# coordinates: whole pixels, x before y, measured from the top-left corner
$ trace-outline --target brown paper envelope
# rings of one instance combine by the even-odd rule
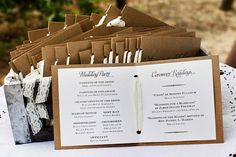
[[[142,61],[160,60],[167,59],[176,58],[193,57],[198,55],[200,48],[201,40],[200,38],[184,37],[177,37],[157,36],[144,36],[142,37],[141,38],[141,47],[143,51],[142,57]]]
[[[129,34],[134,33],[134,31],[133,27],[125,27],[126,29],[118,31],[119,32],[116,32],[117,35],[122,34]]]
[[[17,50],[21,50],[25,49],[34,45],[33,43],[26,43],[28,44],[17,45],[16,48]]]
[[[70,26],[65,29],[58,31],[59,32],[55,34],[43,41],[38,44],[34,47],[29,50],[28,51],[17,58],[13,60],[13,62],[19,71],[22,71],[22,73],[26,74],[30,73],[28,72],[30,71],[25,69],[29,69],[32,62],[32,61],[27,60],[29,61],[24,60],[28,55],[30,59],[31,57],[31,56],[35,55],[39,53],[40,53],[42,47],[44,46],[58,43],[63,42],[67,39],[73,36],[73,35],[82,33],[82,30],[79,23],[77,23],[75,24]],[[19,67],[18,64],[21,64]]]
[[[86,15],[76,15],[75,17],[75,21],[76,23],[86,19],[90,19],[90,16]]]
[[[81,40],[87,37],[92,36],[97,36],[108,35],[112,34],[110,32],[105,25],[100,25],[102,26],[96,27],[88,31],[81,34],[76,35],[73,37],[67,40],[66,41],[66,42],[75,41]]]
[[[116,48],[116,42],[124,42],[124,44],[126,40],[125,37],[114,37],[112,38],[111,39],[111,46],[112,50],[116,50],[115,46]]]
[[[137,37],[137,49],[141,49],[141,37]]]
[[[136,51],[137,49],[137,38],[128,38],[129,42],[129,51],[132,52],[133,55]]]
[[[44,46],[46,47],[54,47],[65,46],[66,48],[67,43],[63,43],[65,42],[61,43],[49,45]]]
[[[12,50],[14,51],[10,51],[10,58],[14,58],[14,57],[16,54],[17,50]]]
[[[108,39],[112,39],[110,38],[117,36],[114,34],[109,35],[95,36],[85,37],[84,40],[86,40],[99,41]]]
[[[108,58],[109,57],[109,53],[111,50],[111,43],[107,44],[104,44],[103,48],[103,52],[104,56]],[[113,52],[115,52],[114,50]]]
[[[40,40],[46,38],[44,37],[41,38],[31,43],[17,46],[17,50],[14,56],[12,56],[11,60],[16,59],[18,57],[19,57],[24,54],[28,51],[33,48],[42,41]]]
[[[184,28],[174,28],[176,29],[171,29],[163,30],[156,32],[152,32],[152,35],[156,35],[163,36],[171,34],[180,33],[186,32],[188,31]]]
[[[69,42],[67,43],[68,47],[68,51],[71,53],[74,53],[75,52],[87,50],[92,48],[91,41],[89,40],[83,40],[79,41]]]
[[[33,43],[26,44],[19,46],[17,46],[17,50],[20,51],[16,54],[19,55],[23,53],[23,52],[28,50],[33,47],[40,42],[39,41],[38,39],[37,41],[31,42]]]
[[[24,54],[19,57],[13,60],[12,61],[13,65],[14,63],[14,68],[15,66],[17,70],[16,71],[22,72],[23,76],[25,76],[30,73],[30,70],[31,64],[28,58],[27,54]]]
[[[37,54],[31,57],[33,62],[33,64],[37,65],[38,62],[42,60],[42,54],[40,53],[38,54]]]
[[[162,30],[174,29],[174,27],[172,26],[167,25],[167,26],[152,27],[150,27],[144,28],[140,30],[136,30],[139,32],[154,32]]]
[[[66,65],[66,61],[68,56],[67,47],[65,46],[58,46],[60,47],[55,47],[55,57],[57,61],[58,59],[58,63],[56,64],[61,65]]]
[[[175,27],[169,26],[160,26],[162,27],[157,27],[154,29],[149,31],[152,33],[154,33],[164,31],[176,29]]]
[[[126,28],[119,30],[121,29],[112,29],[114,30],[108,29],[108,32],[109,30],[111,34],[107,35],[99,35],[86,37],[83,39],[92,40],[96,40],[111,39],[113,37],[114,37],[118,34],[123,33],[127,33],[133,30],[132,29],[131,27],[124,27]]]
[[[48,30],[50,33],[50,34],[58,31],[64,28],[65,26],[65,22],[61,22],[49,21],[48,24]]]
[[[110,5],[106,12],[107,15],[105,19],[103,24],[106,24],[112,20],[118,17],[119,16],[121,16],[121,10],[120,10],[117,8],[111,5]]]
[[[91,49],[89,49],[87,50],[79,51],[79,56],[81,64],[90,64],[91,54],[92,56]]]
[[[127,6],[125,6],[122,11],[121,14],[122,14],[122,18],[125,22],[125,25],[128,27],[156,27],[163,26],[167,25],[167,24],[157,19],[146,14],[135,9],[131,8]]]
[[[72,25],[75,24],[75,15],[73,14],[66,14],[65,17],[65,24],[67,27]]]
[[[44,77],[51,76],[51,65],[55,65],[54,64],[56,60],[55,53],[55,48],[51,46],[46,46],[48,47],[43,47],[42,50],[42,58],[44,61],[44,73],[43,75]]]
[[[115,34],[126,29],[125,27],[121,28],[115,27],[109,28],[104,25],[100,25],[102,26],[96,27],[86,32],[84,32],[84,33],[73,37],[67,40],[67,42],[72,41],[76,41],[84,39],[91,36],[91,37],[102,36],[107,36]]]
[[[115,45],[115,51],[119,56],[119,63],[122,63],[123,62],[123,58],[125,50],[125,42],[123,41],[119,42],[117,42],[115,43],[116,47]]]
[[[105,27],[109,30],[110,34],[117,33],[121,32],[127,29],[126,27]]]
[[[67,45],[67,49],[70,55],[70,64],[79,64],[80,62],[79,57],[79,53],[78,55],[79,51],[79,45],[75,43],[78,43],[76,42],[68,42]]]
[[[143,35],[151,35],[151,33],[149,32],[133,32],[135,33],[127,34],[118,34],[115,36],[119,37],[130,38],[139,37]]]
[[[82,41],[68,42],[67,45],[68,51],[70,54],[70,64],[76,64],[80,63],[79,52],[80,51],[82,51],[87,50],[92,48],[91,41],[87,40],[84,40]]]
[[[90,18],[93,22],[94,20],[94,24],[97,25],[102,17],[100,14],[92,13],[91,14]]]
[[[181,32],[179,33],[167,34],[166,36],[180,37],[196,37],[196,36],[195,32]]]
[[[111,44],[111,41],[109,40],[105,40],[103,41],[92,41],[92,53],[94,54],[95,58],[95,63],[102,63],[104,58],[104,45],[107,44]]]
[[[42,28],[44,29],[40,29],[29,31],[28,32],[28,36],[29,40],[33,42],[33,41],[37,41],[36,40],[45,36],[48,34],[48,28]]]
[[[94,22],[90,20],[89,19],[88,17],[87,19],[85,19],[79,22],[81,27],[83,31],[84,32],[85,32],[92,29],[94,26]]]

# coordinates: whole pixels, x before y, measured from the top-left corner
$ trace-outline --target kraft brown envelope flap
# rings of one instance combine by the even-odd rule
[[[36,41],[36,40],[41,38],[47,35],[48,33],[48,28],[41,28],[43,29],[31,30],[33,31],[28,31],[28,37],[31,42]]]
[[[119,56],[119,63],[122,63],[123,62],[123,58],[125,50],[125,42],[123,41],[119,42],[116,42],[116,44],[115,42],[116,46],[115,50],[116,52]]]
[[[70,64],[76,64],[81,63],[78,52],[81,51],[87,50],[92,48],[91,41],[87,40],[84,40],[82,41],[68,42],[67,45],[68,51],[70,54]]]
[[[73,14],[66,14],[65,17],[65,24],[67,27],[72,25],[75,24],[75,15]]]
[[[110,43],[108,44],[104,44],[103,48],[103,52],[104,56],[108,58],[109,54],[109,53],[111,50],[111,44]]]
[[[122,11],[121,14],[122,14],[122,18],[125,22],[125,25],[128,27],[154,27],[163,26],[167,25],[167,24],[157,19],[137,10],[127,6],[125,6]]]
[[[79,28],[76,30],[72,27],[68,27],[66,30],[61,30],[56,33],[54,33],[50,36],[39,42],[37,40],[37,43],[32,43],[33,46],[32,46],[24,52],[19,55],[21,55],[25,53],[31,53],[29,54],[34,55],[39,52],[40,52],[41,47],[52,44],[57,43],[59,43],[55,41],[60,40],[58,41],[63,40],[65,40],[63,39],[69,36],[67,35],[71,35],[73,31],[76,31],[78,32]],[[78,27],[81,27],[79,26],[75,25]],[[68,32],[67,34],[64,32]],[[83,31],[81,30],[80,30],[81,32]],[[61,37],[58,37],[59,36]]]
[[[125,39],[126,41],[125,37],[115,37],[111,38],[111,47],[114,52],[116,50],[115,45],[116,47],[116,42],[124,42],[125,44]]]
[[[94,26],[94,22],[92,21],[88,18],[86,19],[85,19],[79,22],[81,27],[83,31],[84,32],[85,32],[92,29]]]
[[[87,37],[91,36],[95,36],[108,35],[110,34],[110,32],[105,25],[100,25],[102,26],[96,27],[88,31],[83,33],[84,34],[79,34],[67,40],[66,42],[75,41],[81,40]]]
[[[146,28],[136,30],[136,31],[141,32],[153,32],[161,30],[170,29],[174,29],[174,27],[168,25],[166,26],[152,27],[144,27]]]
[[[123,58],[124,50],[123,52],[117,51],[116,47],[117,49],[117,47],[116,43],[119,42],[121,42],[125,45],[123,45],[125,50],[129,49],[127,48],[129,47],[125,47],[126,39],[127,38],[121,37],[114,37],[112,38],[111,39],[111,49],[116,52],[119,56],[119,62],[123,62]],[[128,49],[125,49],[126,48]]]
[[[126,27],[122,29],[113,28],[115,29],[107,28],[108,32],[108,34],[104,35],[99,35],[86,37],[83,39],[95,40],[106,39],[110,38],[109,39],[116,36],[117,34],[130,32],[132,28],[130,27]]]
[[[175,33],[167,35],[168,36],[182,37],[195,37],[196,35],[196,33],[194,32],[177,32],[179,33]]]
[[[17,50],[14,50],[10,52],[10,55],[11,59],[15,57],[13,56],[17,56],[16,55]]]
[[[131,61],[133,62],[136,50],[137,50],[137,38],[128,38],[129,44],[129,49],[128,49],[131,53],[132,51]]]
[[[66,65],[66,62],[68,55],[67,51],[67,47],[65,46],[58,46],[60,47],[55,47],[55,57],[57,61],[58,59],[58,63],[56,64],[61,65]]]
[[[38,62],[42,60],[42,54],[40,53],[38,54],[37,54],[31,57],[33,62],[33,64],[37,65]]]
[[[107,36],[118,33],[120,31],[122,31],[128,28],[122,27],[124,28],[116,28],[118,27],[114,28],[116,27],[110,28],[106,27],[106,25],[100,25],[102,26],[95,27],[92,29],[88,31],[81,34],[79,34],[67,40],[66,41],[66,42],[75,41],[81,40],[91,36],[91,37],[102,36]]]
[[[93,36],[85,37],[84,40],[90,40],[97,41],[101,40],[112,39],[110,38],[115,37],[115,34],[110,34],[112,35],[107,35],[97,36]]]
[[[152,32],[153,35],[157,35],[162,36],[160,35],[165,36],[166,35],[178,33],[186,32],[188,31],[184,28],[174,28],[176,29],[172,29],[164,30],[156,32]]]
[[[36,41],[34,42],[29,44],[23,45],[22,46],[17,48],[17,53],[16,51],[15,56],[11,59],[14,59],[18,57],[26,52],[30,49],[34,47],[34,46],[40,42]]]
[[[65,24],[64,22],[60,22],[50,21],[48,23],[48,29],[49,33],[53,33],[58,31],[64,28]]]
[[[67,45],[68,52],[70,55],[70,64],[76,64],[80,63],[79,56],[78,52],[79,54],[79,44],[78,46],[77,42],[68,42]]]
[[[75,21],[76,23],[82,21],[86,19],[90,19],[90,16],[86,15],[76,15],[75,17]]]
[[[23,76],[25,76],[30,73],[30,70],[31,64],[28,58],[27,54],[23,54],[25,55],[22,55],[19,57],[13,60],[12,61],[13,65],[14,63],[14,67],[16,67],[17,71],[22,73]]]
[[[103,23],[103,24],[107,24],[107,23],[121,15],[121,10],[111,5],[110,5],[106,12],[106,16],[107,15]]]
[[[137,37],[137,49],[141,49],[141,36],[139,37]]]
[[[158,32],[162,31],[175,29],[177,28],[172,26],[166,25],[168,26],[153,27],[155,28],[149,31],[152,33]]]
[[[26,56],[32,56],[38,54],[36,53],[40,53],[42,47],[48,45],[54,44],[62,42],[76,34],[81,34],[82,32],[82,30],[79,23],[77,23],[75,24],[70,26],[65,29],[59,31],[46,40],[42,42],[41,42],[34,47],[29,50],[28,51],[17,58],[13,60],[13,62],[19,71],[24,71],[24,73],[28,74],[29,70],[25,70],[25,69],[29,69],[31,65],[32,61],[26,61],[26,60],[23,62],[24,59],[28,57]],[[18,67],[18,64],[22,64],[20,65]]]
[[[125,50],[129,51],[129,39],[127,38],[125,38]]]
[[[118,31],[117,33],[116,31],[116,35],[123,34],[129,34],[134,33],[133,27],[125,27],[126,29]]]
[[[50,46],[46,46],[48,47],[43,47],[42,50],[41,55],[42,53],[42,58],[44,61],[44,71],[43,75],[44,77],[51,76],[51,65],[55,65],[54,64],[56,60],[55,53],[55,48]]]
[[[34,43],[29,43],[21,45],[16,46],[16,49],[19,50],[24,50],[35,45],[33,44],[38,42],[36,41],[32,42]]]
[[[178,37],[158,36],[142,36],[141,39],[141,47],[143,51],[142,60],[143,61],[160,60],[165,59],[191,57],[198,56],[200,48],[201,40],[200,38],[184,37]]]
[[[107,27],[108,31],[109,29],[110,34],[117,33],[119,32],[127,29],[126,27]]]
[[[90,64],[91,57],[92,53],[90,52],[93,50],[89,49],[87,50],[79,51],[79,56],[81,64]]]
[[[95,63],[102,63],[104,58],[104,44],[109,44],[112,42],[109,40],[106,40],[102,41],[92,41],[92,53],[94,54],[95,58]]]
[[[94,24],[97,25],[102,17],[100,14],[92,13],[90,17],[91,20],[94,21]]]

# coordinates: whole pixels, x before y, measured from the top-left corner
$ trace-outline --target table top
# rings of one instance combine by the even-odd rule
[[[4,145],[0,143],[0,157],[43,157],[47,156],[52,157],[76,157],[80,156],[105,157],[121,157],[134,157],[132,156],[140,157],[147,156],[152,157],[156,156],[167,157],[181,157],[181,156],[185,157],[189,156],[194,157],[199,157],[204,156],[211,157],[224,157],[233,156],[232,154],[236,153],[236,124],[234,115],[236,114],[235,110],[231,107],[236,105],[236,95],[234,94],[234,90],[236,93],[236,70],[228,66],[221,64],[221,70],[222,74],[221,77],[222,95],[223,111],[224,133],[225,142],[218,144],[207,144],[181,145],[159,146],[146,146],[124,147],[100,148],[87,149],[67,150],[54,150],[54,145],[53,141],[49,142],[34,143],[12,146]]]

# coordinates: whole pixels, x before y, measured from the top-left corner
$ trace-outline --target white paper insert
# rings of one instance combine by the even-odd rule
[[[200,60],[170,63],[144,65],[136,66],[73,68],[58,69],[59,106],[60,114],[60,122],[61,146],[97,145],[104,144],[134,143],[151,142],[185,141],[212,140],[216,139],[214,98],[212,65],[212,61],[209,59],[205,60]],[[141,98],[136,98],[134,93],[134,75],[138,76],[140,85],[138,87],[141,92]],[[141,127],[141,134],[137,134],[137,129]],[[137,110],[141,110],[142,115],[138,114]],[[137,100],[141,106],[137,107]]]

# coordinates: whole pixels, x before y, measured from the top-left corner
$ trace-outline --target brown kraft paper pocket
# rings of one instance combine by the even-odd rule
[[[42,28],[44,29],[40,29],[29,31],[28,32],[28,37],[31,42],[35,41],[47,35],[48,33],[48,28]]]
[[[95,56],[95,63],[102,63],[104,58],[104,44],[110,44],[111,42],[110,40],[106,40],[104,41],[92,41],[92,52]]]
[[[44,61],[44,73],[43,75],[44,77],[51,76],[51,65],[55,65],[54,64],[56,60],[55,53],[55,49],[54,47],[46,46],[48,47],[43,47],[42,50],[42,58]]]
[[[54,33],[64,28],[65,24],[64,22],[59,22],[49,21],[48,24],[48,30],[50,34]]]
[[[141,47],[143,51],[142,60],[143,61],[162,60],[167,59],[178,58],[191,57],[198,56],[200,48],[201,39],[199,38],[185,37],[177,37],[157,36],[142,36],[141,39]]]
[[[90,64],[91,57],[92,53],[91,54],[91,49],[87,49],[89,50],[84,50],[79,52],[79,57],[82,65],[83,64]]]
[[[116,42],[115,45],[116,45],[115,50],[116,52],[119,56],[119,63],[122,63],[123,62],[123,58],[125,50],[125,42],[123,41],[121,42]]]
[[[58,62],[57,64],[60,65],[66,65],[66,61],[68,56],[67,49],[67,47],[65,46],[58,46],[60,47],[55,47],[55,57]]]

